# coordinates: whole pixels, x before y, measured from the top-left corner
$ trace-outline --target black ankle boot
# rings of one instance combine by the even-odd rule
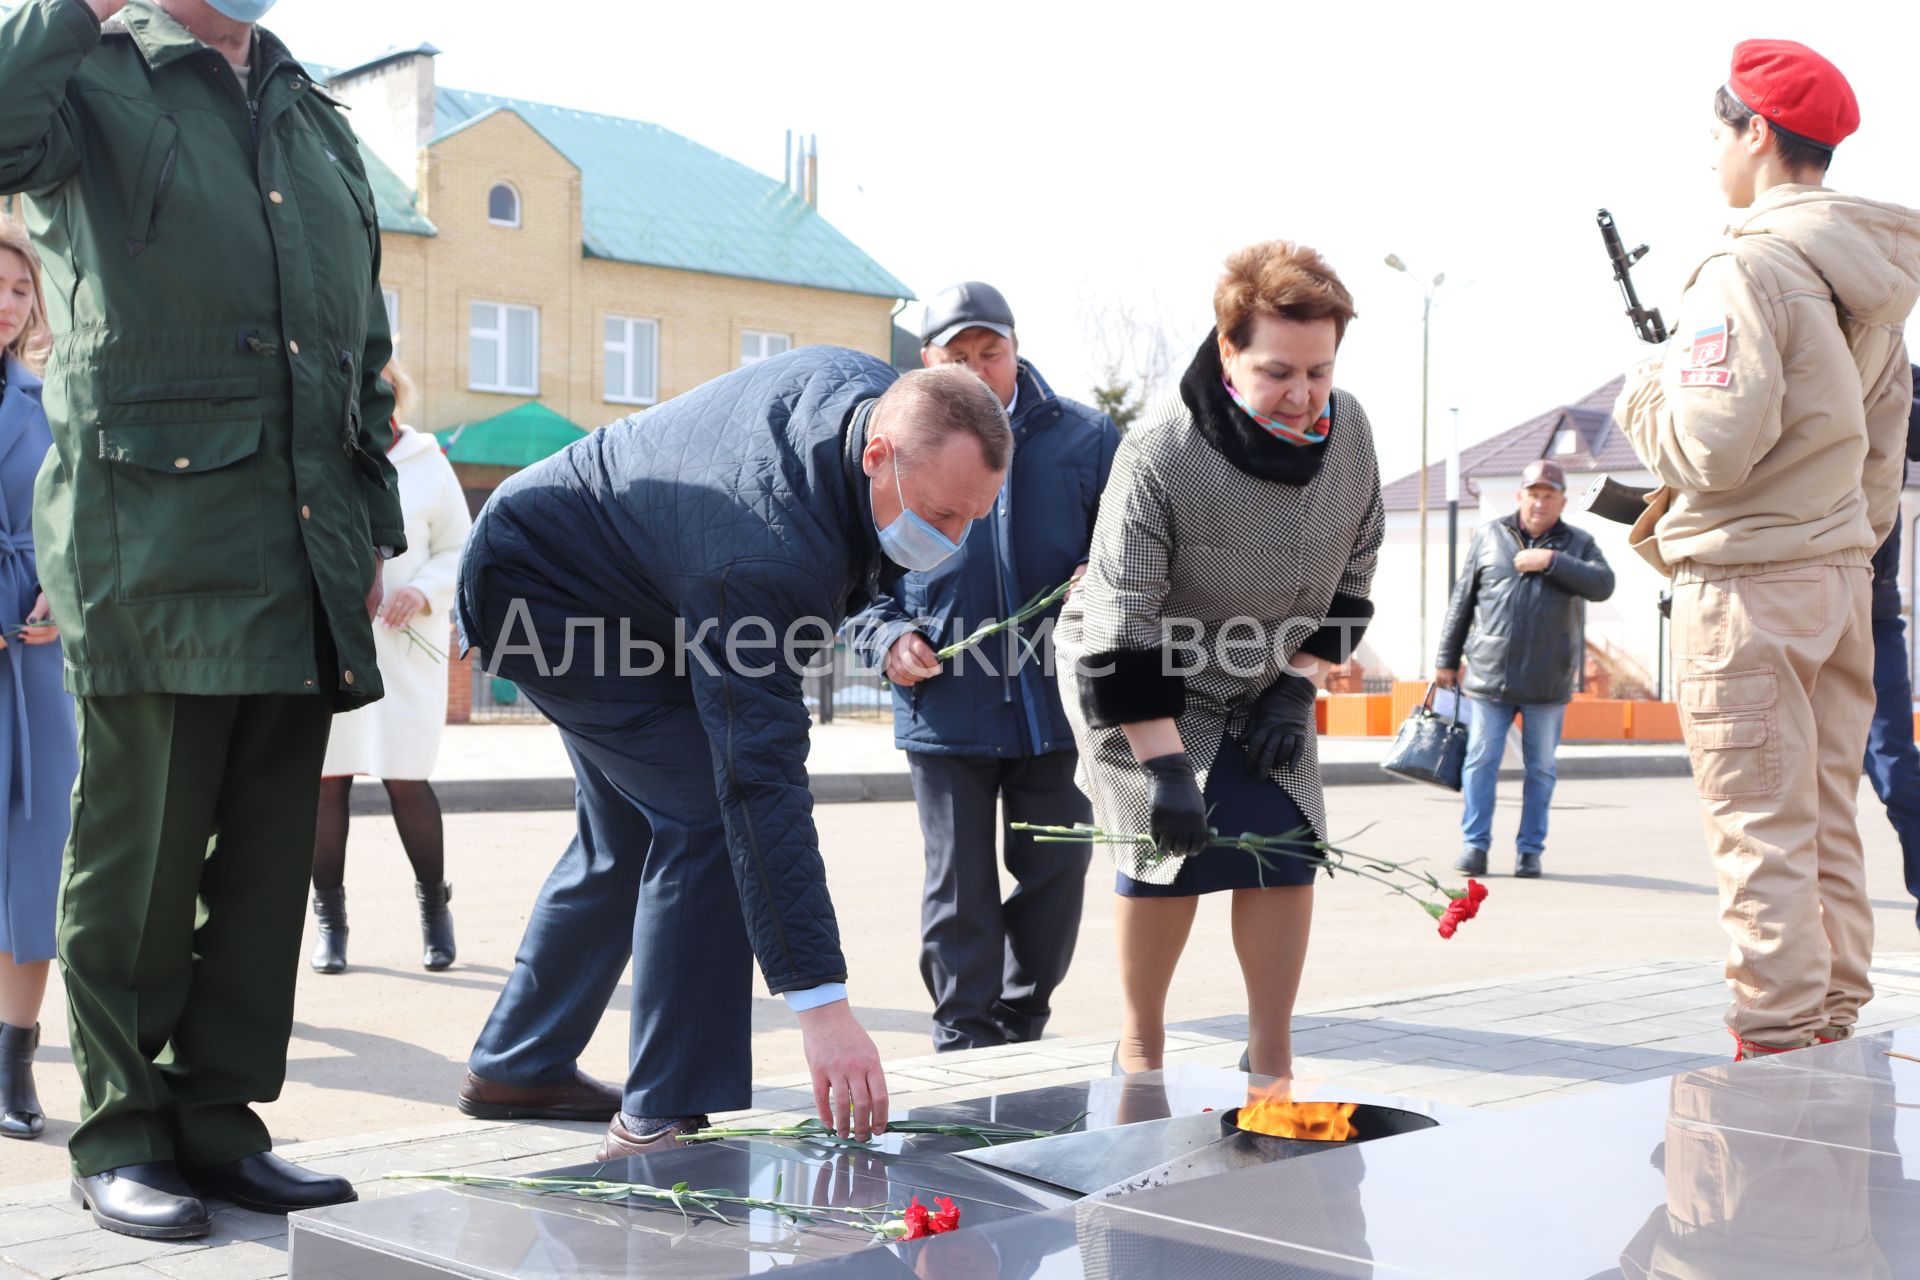
[[[347,948],[348,930],[343,886],[330,889],[314,889],[313,906],[318,929],[318,938],[310,960],[311,968],[324,974],[338,974],[347,967]]]
[[[39,1025],[29,1028],[0,1024],[0,1136],[19,1139],[37,1139],[44,1127],[44,1116],[36,1092],[32,1072],[32,1061],[39,1042]]]
[[[456,948],[452,918],[447,905],[451,897],[451,884],[443,881],[433,886],[416,882],[416,893],[420,910],[423,939],[423,966],[430,971],[445,970],[455,962]]]

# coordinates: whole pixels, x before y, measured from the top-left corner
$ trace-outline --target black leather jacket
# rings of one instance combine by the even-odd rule
[[[1467,665],[1460,684],[1470,696],[1517,705],[1565,703],[1571,699],[1583,667],[1585,602],[1608,600],[1614,589],[1614,576],[1592,536],[1561,521],[1538,539],[1528,537],[1516,514],[1484,525],[1474,534],[1465,569],[1454,589],[1435,660],[1441,670]],[[1556,552],[1549,569],[1523,574],[1514,568],[1514,555],[1530,546]]]

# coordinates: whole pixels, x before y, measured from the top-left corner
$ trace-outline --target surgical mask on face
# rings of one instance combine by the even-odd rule
[[[276,0],[207,0],[208,5],[218,12],[236,21],[252,24],[260,21],[273,6]]]
[[[933,569],[960,550],[960,543],[952,541],[908,506],[900,480],[896,448],[891,456],[897,495],[901,503],[901,513],[885,527],[877,530],[883,550],[889,559],[911,571],[927,571]]]

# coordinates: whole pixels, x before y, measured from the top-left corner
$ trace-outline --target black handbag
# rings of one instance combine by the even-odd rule
[[[1432,710],[1436,687],[1430,683],[1423,703],[1412,711],[1399,729],[1394,745],[1382,765],[1383,770],[1397,777],[1438,786],[1457,792],[1462,790],[1462,778],[1469,731],[1459,718],[1460,695],[1456,694],[1451,715],[1444,717]]]

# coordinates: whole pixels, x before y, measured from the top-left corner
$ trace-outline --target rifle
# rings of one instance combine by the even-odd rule
[[[1631,267],[1649,252],[1648,246],[1643,244],[1629,253],[1625,250],[1612,215],[1604,208],[1598,211],[1597,220],[1612,266],[1614,279],[1620,284],[1627,306],[1626,313],[1632,321],[1639,337],[1645,342],[1657,344],[1667,341],[1668,331],[1658,309],[1647,309],[1640,304],[1630,273]]]

